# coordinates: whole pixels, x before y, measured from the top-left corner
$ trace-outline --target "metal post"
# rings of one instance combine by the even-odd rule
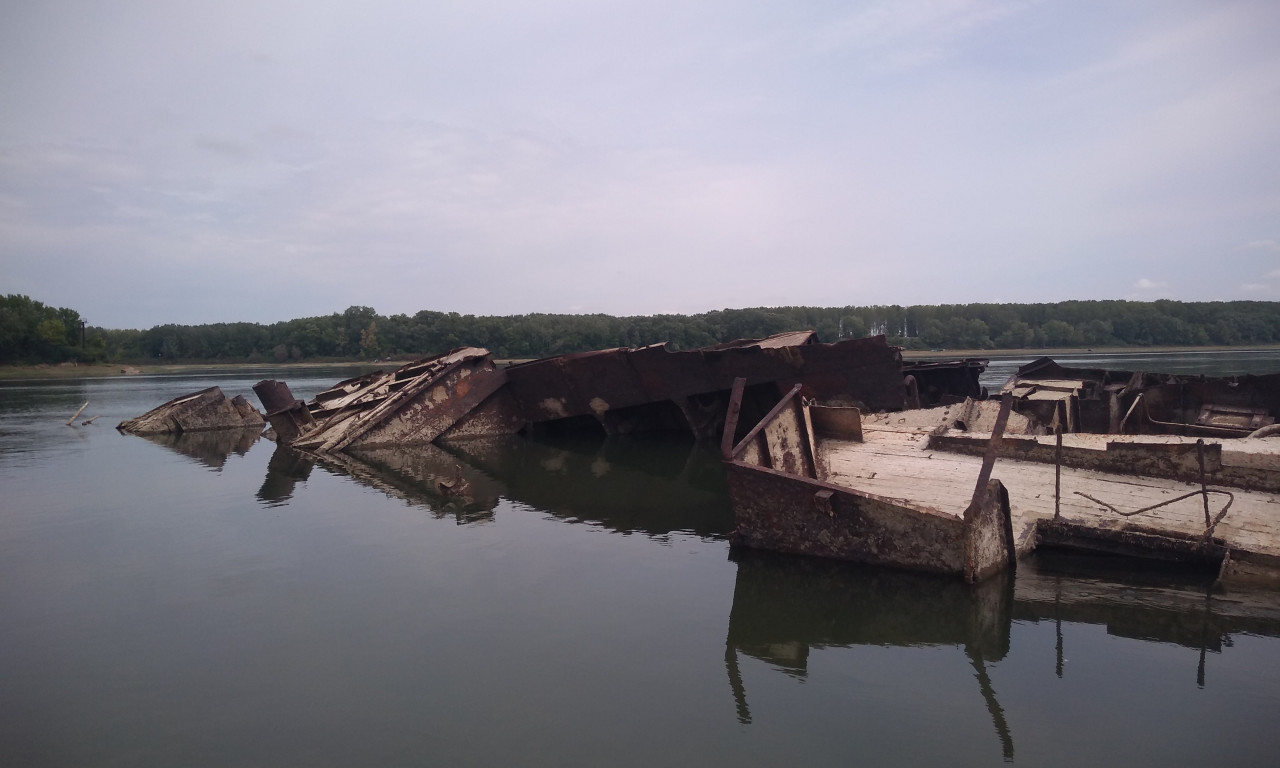
[[[1056,437],[1055,462],[1055,505],[1054,520],[1060,519],[1061,474],[1062,452],[1063,437],[1061,424],[1060,423],[1055,431]]]
[[[1197,455],[1199,470],[1199,474],[1204,511],[1204,515],[1206,530],[1212,525],[1212,521],[1209,509],[1209,505],[1205,475],[1204,440],[1199,438],[1196,443],[1197,447]]]

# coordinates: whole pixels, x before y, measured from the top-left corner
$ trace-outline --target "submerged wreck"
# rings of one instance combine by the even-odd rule
[[[116,426],[120,431],[141,435],[176,434],[217,430],[256,430],[260,432],[266,422],[261,414],[241,395],[228,399],[217,386],[175,398],[140,416],[122,422]]]
[[[338,383],[306,403],[295,399],[285,383],[267,380],[254,387],[279,440],[298,449],[316,453],[513,434],[549,435],[586,432],[603,436],[661,431],[683,432],[703,440],[714,440],[722,433],[734,380],[745,379],[737,408],[750,416],[763,416],[791,387],[800,386],[811,396],[854,403],[867,410],[900,410],[922,398],[962,397],[976,388],[981,361],[904,368],[899,350],[878,337],[823,344],[809,331],[683,351],[671,351],[664,345],[602,350],[540,359],[503,368],[496,365],[487,350],[469,347],[407,365],[389,373],[377,372]]]
[[[1067,427],[1084,425],[1093,411],[1086,386],[1074,387],[1046,413],[1037,410],[1036,391],[1067,392],[1066,388],[1031,391],[1025,380],[1016,380],[999,401],[973,402],[899,413],[864,414],[856,408],[829,408],[807,399],[797,387],[741,439],[727,425],[721,447],[737,524],[734,545],[958,575],[971,583],[1008,567],[1038,547],[1061,547],[1174,561],[1217,570],[1220,580],[1280,582],[1280,440],[1266,439],[1264,430],[1242,440],[1174,435],[1062,434]],[[1107,390],[1121,402],[1125,389]],[[1051,387],[1065,380],[1054,370]],[[1103,400],[1109,413],[1117,402]]]
[[[1063,431],[1108,434],[1158,434],[1230,438],[1280,433],[1280,374],[1215,377],[1177,375],[1158,373],[1064,367],[1044,356],[1021,367],[1002,391],[1015,397],[1015,410],[1035,416],[1049,429],[1060,424]]]
[[[304,403],[282,381],[264,380],[254,386],[279,446],[314,457],[324,456],[358,474],[363,462],[404,462],[378,453],[399,448],[520,434],[552,438],[585,434],[599,437],[653,432],[682,433],[703,442],[718,439],[735,520],[732,545],[953,575],[971,583],[1017,567],[1018,560],[1040,547],[1061,547],[1168,560],[1213,570],[1224,581],[1260,580],[1280,584],[1280,438],[1280,375],[1213,378],[1066,368],[1045,357],[1023,367],[994,401],[979,382],[985,359],[903,363],[900,349],[877,337],[823,344],[807,330],[677,352],[664,345],[598,350],[499,366],[483,348],[471,347],[342,381]],[[143,434],[262,425],[262,416],[240,397],[228,401],[216,387],[171,401],[119,428]],[[405,482],[425,484],[455,507],[471,503],[461,489],[484,484],[447,465]]]

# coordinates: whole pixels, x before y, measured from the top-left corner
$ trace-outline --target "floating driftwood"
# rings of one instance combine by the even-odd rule
[[[86,409],[89,404],[89,401],[87,401],[79,407],[71,417],[67,420],[66,425],[71,426],[75,419]]]
[[[176,398],[138,417],[117,424],[117,429],[138,435],[169,433],[179,433],[253,427],[261,428],[265,423],[262,414],[243,397],[238,395],[230,399],[226,398],[221,389],[216,386]]]

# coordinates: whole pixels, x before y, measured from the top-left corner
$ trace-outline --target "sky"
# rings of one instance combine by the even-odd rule
[[[1075,299],[1280,300],[1280,3],[1270,0],[895,0],[883,2],[594,0],[116,1],[12,0],[0,6],[0,291],[78,310],[90,325],[113,328],[243,321],[272,322],[368,305],[385,315],[431,310],[490,316],[531,313],[688,314],[737,307],[1062,301]]]

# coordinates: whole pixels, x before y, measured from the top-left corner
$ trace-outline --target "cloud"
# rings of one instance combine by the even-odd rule
[[[1280,269],[1269,272],[1266,276],[1266,280],[1280,280]]]
[[[318,0],[304,12],[269,1],[237,9],[214,3],[78,8],[48,2],[0,27],[0,104],[0,269],[9,287],[113,324],[285,319],[365,303],[387,313],[437,308],[476,314],[576,310],[620,314],[778,304],[924,303],[1020,300],[1034,285],[1045,300],[1132,298],[1226,299],[1259,296],[1252,285],[1280,285],[1276,212],[1280,69],[1280,12],[1247,2],[1209,11],[1194,2],[1140,12],[1098,2],[1088,13],[1034,0],[909,0],[779,6],[629,0],[601,8],[571,0],[527,7],[509,0],[421,4],[375,0],[371,9]],[[220,289],[230,265],[258,286],[289,285],[289,291]],[[1206,252],[1223,242],[1236,253],[1205,270]],[[1016,274],[998,268],[1026,253]]]
[[[1019,10],[1025,2],[989,2],[985,0],[889,0],[871,4],[819,28],[816,35],[817,49],[828,51],[846,51],[868,55],[872,70],[888,71],[910,69],[926,65],[945,56],[956,48],[962,38]]]

